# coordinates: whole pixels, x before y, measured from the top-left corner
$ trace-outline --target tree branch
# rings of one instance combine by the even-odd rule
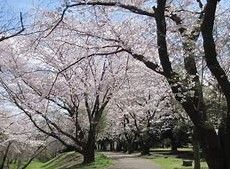
[[[136,14],[152,17],[155,17],[155,14],[151,12],[149,12],[145,10],[132,5],[127,5],[122,3],[116,2],[108,2],[94,1],[90,2],[91,1],[87,2],[81,2],[68,5],[68,3],[64,9],[63,10],[60,19],[57,20],[57,23],[53,26],[49,32],[45,37],[48,37],[58,26],[63,20],[65,15],[69,8],[80,6],[100,6],[115,7],[119,7],[126,10],[130,11]]]
[[[20,34],[26,29],[24,27],[22,14],[20,11],[20,19],[21,29],[17,32],[11,35],[7,36],[3,36],[0,38],[0,42],[5,40],[16,36]]]
[[[228,78],[228,77],[223,69],[220,65],[218,60],[217,59],[217,55],[215,41],[213,37],[213,29],[215,18],[216,8],[218,0],[208,0],[206,5],[205,8],[204,20],[202,24],[201,30],[203,39],[203,43],[205,54],[205,58],[208,67],[217,80],[219,85],[221,86],[221,90],[222,90],[226,98],[228,107],[228,115],[230,119],[230,91],[230,82]]]
[[[143,55],[132,52],[131,49],[123,49],[124,51],[128,53],[134,58],[142,62],[143,63],[149,68],[159,74],[164,75],[165,75],[163,71],[162,72],[160,66],[156,63],[150,61],[145,58],[145,56],[143,56]]]

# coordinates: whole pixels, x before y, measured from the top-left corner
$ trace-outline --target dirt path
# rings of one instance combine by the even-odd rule
[[[105,155],[113,159],[114,161],[114,165],[108,169],[161,169],[150,160],[139,157],[140,154],[135,154],[129,155],[121,153],[106,152]]]

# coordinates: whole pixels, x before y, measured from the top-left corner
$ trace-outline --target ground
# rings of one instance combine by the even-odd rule
[[[34,161],[28,167],[28,169],[191,169],[194,167],[183,167],[182,164],[183,159],[192,160],[193,154],[191,147],[186,149],[181,149],[175,154],[171,153],[170,149],[151,149],[151,156],[140,156],[140,153],[129,154],[110,152],[103,152],[97,153],[95,162],[88,165],[81,165],[82,160],[82,156],[80,154],[73,152],[64,153],[60,154],[54,158],[49,161],[45,163]],[[202,160],[201,165],[203,169],[208,169],[207,164]],[[17,169],[16,165],[12,165],[10,169]]]
[[[140,157],[139,158],[140,154],[134,154],[130,155],[121,153],[108,152],[104,154],[114,160],[114,164],[108,169],[161,169],[156,165],[151,160]]]

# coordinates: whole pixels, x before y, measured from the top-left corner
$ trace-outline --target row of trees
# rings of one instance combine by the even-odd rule
[[[222,7],[218,13],[217,24],[214,23],[218,0],[209,0],[204,4],[200,0],[195,2],[190,0],[178,1],[157,0],[153,2],[149,0],[131,1],[85,1],[75,0],[73,1],[64,1],[61,15],[57,12],[44,11],[35,23],[25,32],[27,36],[12,38],[7,41],[1,42],[1,73],[0,77],[2,96],[16,106],[33,124],[42,133],[59,141],[65,146],[82,154],[86,163],[94,161],[94,155],[96,138],[99,134],[100,122],[105,115],[110,126],[117,126],[115,130],[111,128],[107,130],[110,135],[118,136],[122,133],[126,140],[130,140],[138,136],[144,154],[148,152],[147,142],[152,138],[152,129],[159,119],[168,116],[172,119],[185,117],[184,112],[189,116],[197,132],[199,141],[210,169],[228,169],[230,165],[230,106],[230,83],[228,79],[228,41],[226,21],[229,12]],[[219,105],[221,109],[208,109],[206,106],[210,104]],[[176,104],[175,99],[179,102],[181,107]],[[214,98],[219,95],[219,100]]]

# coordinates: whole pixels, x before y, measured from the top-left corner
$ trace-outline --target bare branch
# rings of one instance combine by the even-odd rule
[[[151,12],[149,12],[145,10],[132,5],[127,5],[122,3],[114,2],[108,2],[95,1],[91,2],[81,2],[68,5],[63,9],[61,16],[57,21],[57,23],[53,26],[49,32],[45,37],[48,37],[58,26],[63,20],[65,15],[69,8],[71,8],[79,6],[102,6],[115,7],[119,7],[126,10],[130,11],[136,14],[152,17],[155,17],[155,14]]]
[[[72,63],[67,66],[58,72],[54,80],[48,93],[47,96],[49,96],[52,91],[55,84],[58,79],[59,75],[67,70],[80,62],[85,59],[88,58],[95,56],[104,56],[116,54],[125,51],[122,49],[114,51],[111,52],[99,53],[94,53],[87,56],[83,57]]]
[[[20,34],[26,29],[24,27],[22,14],[20,11],[20,19],[21,29],[17,32],[11,35],[7,36],[3,36],[0,38],[0,42],[5,40],[16,36]]]

